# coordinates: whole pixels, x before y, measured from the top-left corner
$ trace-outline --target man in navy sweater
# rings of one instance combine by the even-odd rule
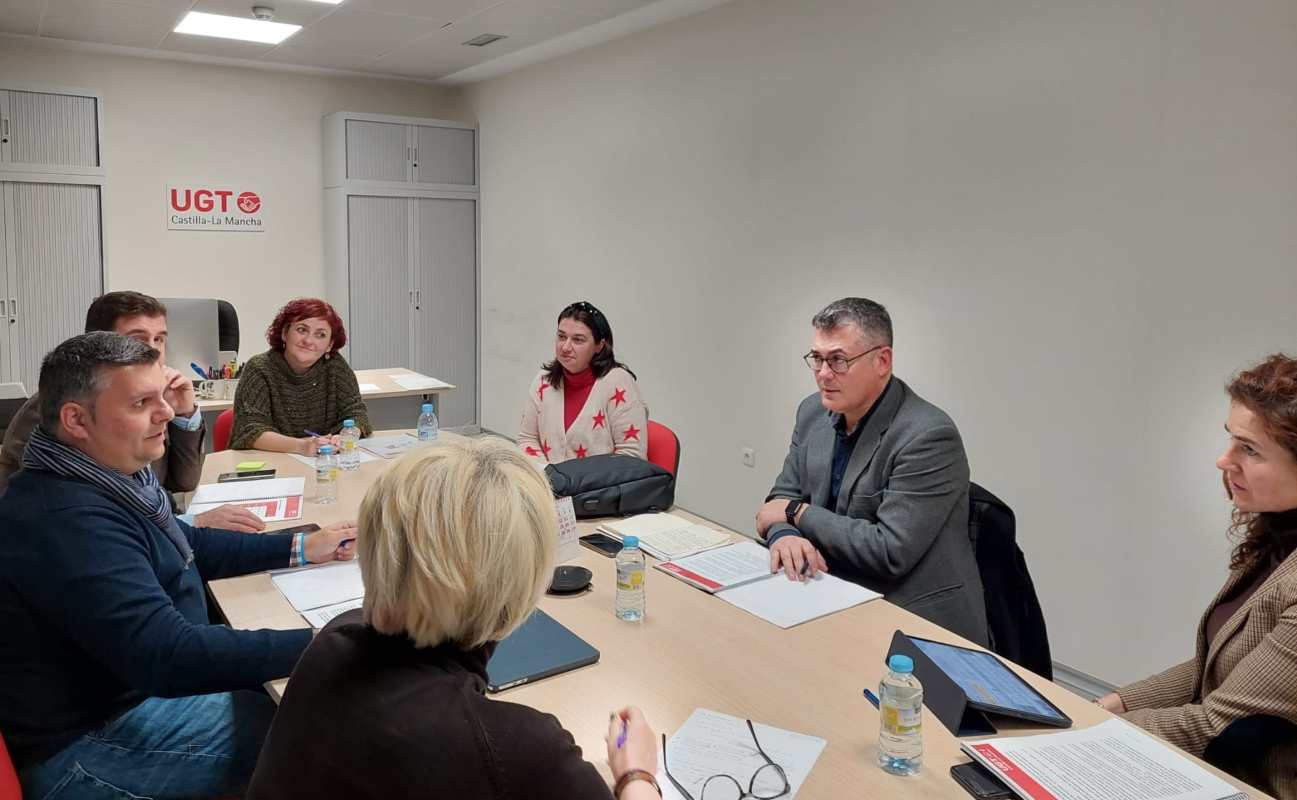
[[[172,410],[164,398],[166,385],[156,349],[114,333],[96,332],[69,339],[45,357],[40,374],[41,421],[23,455],[23,466],[0,503],[0,619],[5,620],[5,635],[0,638],[0,724],[27,796],[110,797],[187,797],[239,792],[247,783],[275,708],[259,686],[288,674],[311,638],[310,630],[235,630],[209,624],[202,580],[352,557],[356,531],[353,523],[335,525],[312,534],[252,535],[186,525],[172,514],[169,498],[148,466],[161,455]]]

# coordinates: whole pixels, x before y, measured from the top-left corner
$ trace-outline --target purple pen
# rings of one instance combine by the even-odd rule
[[[627,738],[628,728],[627,723],[623,718],[622,723],[622,729],[616,740],[616,746],[619,750],[624,746]]]

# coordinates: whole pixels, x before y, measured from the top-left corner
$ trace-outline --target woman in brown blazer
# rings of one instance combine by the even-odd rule
[[[512,443],[489,437],[447,442],[408,455],[383,474],[367,492],[360,509],[357,550],[365,586],[363,609],[335,617],[318,635],[299,660],[264,745],[247,796],[251,800],[293,797],[393,798],[420,797],[483,800],[657,800],[657,741],[639,709],[631,707],[608,715],[607,757],[615,787],[611,790],[555,717],[517,703],[486,698],[486,665],[497,644],[530,615],[551,577],[558,535],[552,492],[546,479]]]
[[[1118,690],[1098,700],[1102,706],[1191,753],[1201,757],[1210,741],[1234,721],[1257,715],[1271,715],[1297,724],[1297,395],[1297,361],[1279,353],[1237,376],[1226,386],[1231,403],[1226,425],[1229,445],[1217,461],[1227,493],[1234,503],[1232,531],[1239,540],[1232,555],[1230,576],[1199,622],[1194,658]],[[1273,748],[1257,773],[1237,776],[1283,800],[1297,799],[1297,743],[1289,741]]]

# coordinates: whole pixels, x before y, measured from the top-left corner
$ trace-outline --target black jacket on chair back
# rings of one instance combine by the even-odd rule
[[[1052,679],[1052,662],[1044,617],[1022,552],[1016,543],[1016,524],[1013,512],[1004,502],[976,483],[971,483],[969,526],[984,590],[992,651],[1042,676]]]

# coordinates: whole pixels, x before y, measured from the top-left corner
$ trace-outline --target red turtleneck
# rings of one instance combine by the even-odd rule
[[[564,404],[564,424],[565,430],[569,429],[581,412],[596,380],[591,369],[587,367],[583,372],[575,373],[564,371],[563,380]]]

